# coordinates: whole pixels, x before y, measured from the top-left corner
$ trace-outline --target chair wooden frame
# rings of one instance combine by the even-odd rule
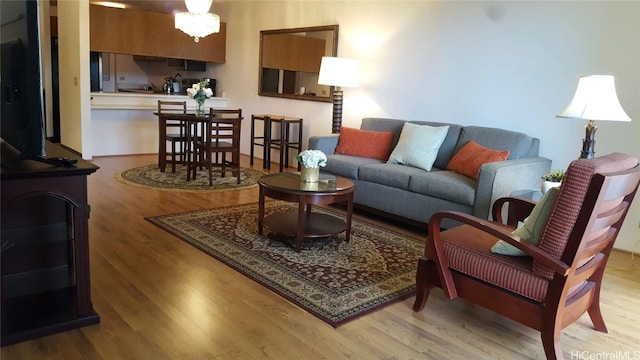
[[[231,171],[236,177],[236,181],[239,185],[241,172],[240,161],[240,143],[242,115],[242,109],[215,109],[211,108],[208,120],[198,123],[202,125],[199,130],[190,131],[190,133],[200,134],[189,140],[194,152],[193,156],[194,160],[189,166],[187,180],[195,179],[198,166],[207,168],[209,179],[209,184],[213,185],[213,167],[219,166],[221,169],[221,176],[224,177],[227,171]],[[231,159],[227,159],[226,154],[231,153]]]
[[[164,141],[171,143],[171,151],[167,152],[167,156],[170,160],[172,168],[172,172],[176,172],[176,164],[186,164],[186,147],[187,143],[186,126],[186,122],[183,120],[173,120],[169,119],[166,123],[167,130],[172,129],[177,129],[179,132],[167,132]],[[183,115],[187,114],[187,101],[166,101],[158,100],[158,114],[174,113]],[[177,144],[181,145],[178,152]]]
[[[602,279],[609,255],[640,182],[640,167],[610,174],[595,174],[592,178],[585,198],[560,259],[555,258],[537,246],[519,240],[511,232],[516,224],[524,219],[532,210],[534,203],[524,199],[508,197],[497,200],[492,209],[494,221],[483,220],[458,212],[441,212],[433,215],[429,222],[427,247],[432,246],[431,251],[436,254],[433,258],[423,257],[419,260],[416,276],[417,294],[413,307],[414,311],[421,311],[425,306],[432,287],[440,287],[450,299],[460,297],[541,332],[542,342],[547,359],[563,359],[560,341],[560,331],[588,312],[596,331],[608,332],[600,310],[599,302]],[[471,241],[483,234],[505,241],[531,256],[535,262],[553,271],[543,301],[536,301],[475,277],[450,268],[443,244],[453,237],[464,233],[464,239]],[[441,222],[447,219],[458,221],[465,225],[447,230],[441,230]],[[509,206],[508,219],[503,219],[502,210],[505,205]],[[612,200],[619,205],[611,208]]]

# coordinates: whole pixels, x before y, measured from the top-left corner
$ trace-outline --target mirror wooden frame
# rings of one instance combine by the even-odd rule
[[[260,31],[259,75],[258,90],[258,95],[263,96],[304,100],[328,102],[332,101],[334,87],[316,84],[322,56],[337,56],[338,25],[328,25],[323,26],[306,27]],[[309,80],[305,83],[313,86],[304,86],[319,91],[328,92],[319,96],[315,91],[305,91],[304,95],[299,92],[301,88],[299,80],[304,77],[310,80],[315,80],[313,84]],[[321,32],[330,32],[323,40],[313,36],[308,36],[309,33],[319,34]],[[286,81],[288,90],[283,90]]]

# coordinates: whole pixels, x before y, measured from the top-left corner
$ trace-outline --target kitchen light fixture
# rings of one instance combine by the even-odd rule
[[[220,28],[220,21],[219,16],[208,12],[212,3],[212,0],[184,0],[188,11],[175,14],[175,28],[180,30],[193,37],[195,42],[199,42],[200,38],[205,37],[213,33],[219,32]]]
[[[586,131],[580,158],[593,158],[595,153],[595,135],[597,128],[594,121],[631,121],[630,117],[627,115],[618,100],[613,76],[609,75],[593,75],[580,77],[578,85],[574,96],[567,108],[560,114],[556,117],[582,119],[589,121],[585,127]]]
[[[94,3],[97,5],[101,5],[101,6],[114,8],[125,9],[126,7],[124,4],[116,2],[104,1],[100,1],[102,2],[98,2]]]
[[[358,87],[358,60],[343,58],[322,56],[318,84],[324,85],[335,86],[333,93],[333,108],[332,133],[339,133],[341,125],[342,119],[343,92],[341,87]]]

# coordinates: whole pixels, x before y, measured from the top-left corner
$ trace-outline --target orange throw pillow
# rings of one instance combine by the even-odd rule
[[[500,151],[484,147],[473,141],[469,141],[456,153],[447,166],[447,169],[454,171],[472,178],[476,180],[478,179],[479,170],[482,164],[492,162],[502,161],[507,159],[510,153],[508,150]]]
[[[384,132],[363,130],[346,127],[341,127],[338,143],[334,154],[339,154],[357,156],[377,159],[386,161],[391,153],[392,132]]]

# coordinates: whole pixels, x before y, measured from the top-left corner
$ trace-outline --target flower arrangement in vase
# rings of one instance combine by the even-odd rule
[[[547,192],[550,188],[560,186],[563,179],[565,175],[565,171],[561,170],[552,170],[541,177],[543,181],[541,185],[541,190],[543,194]]]
[[[197,104],[196,112],[196,116],[205,116],[204,105],[205,100],[213,96],[213,91],[208,87],[209,83],[208,79],[192,85],[192,87],[187,89],[187,94],[195,100]]]
[[[305,150],[300,153],[296,156],[296,160],[302,164],[301,179],[302,182],[313,183],[318,182],[319,176],[319,167],[323,167],[326,166],[327,158],[323,152],[319,150]]]

